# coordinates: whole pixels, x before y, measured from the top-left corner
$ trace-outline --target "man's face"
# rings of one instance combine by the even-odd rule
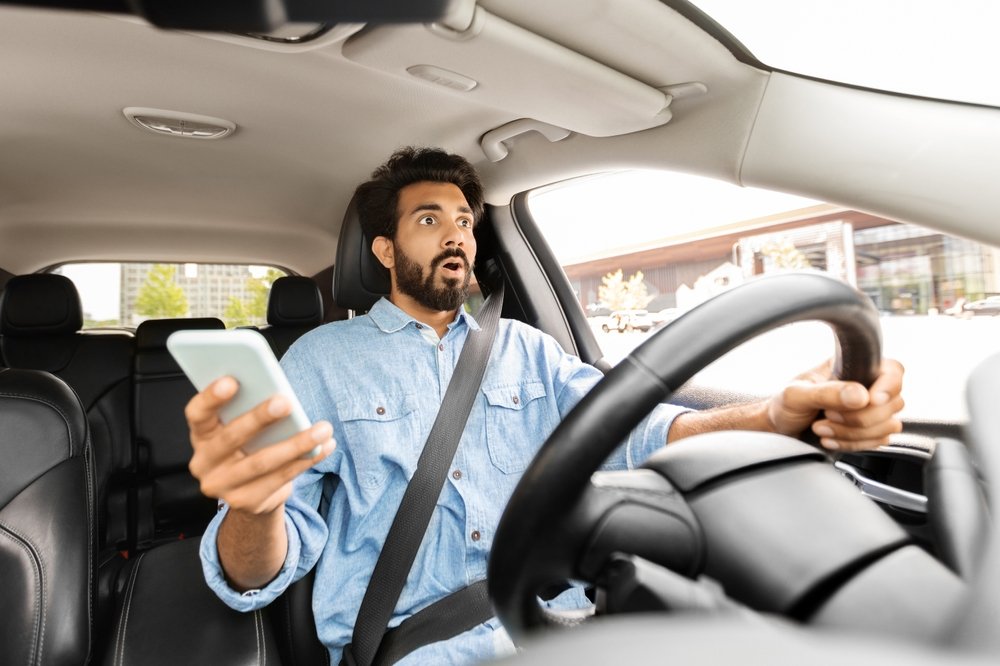
[[[392,243],[392,269],[397,290],[431,311],[454,311],[466,300],[476,253],[476,243],[473,233],[474,220],[471,209],[460,189],[454,183],[420,182],[405,187],[399,192],[397,211],[399,221],[396,236]]]

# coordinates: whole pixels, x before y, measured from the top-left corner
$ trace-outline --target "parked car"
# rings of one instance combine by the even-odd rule
[[[646,332],[654,325],[649,313],[645,310],[619,310],[611,313],[606,322],[601,327],[604,332],[615,330],[619,332],[634,331]]]
[[[962,313],[972,315],[986,315],[995,316],[1000,314],[1000,296],[991,296],[984,299],[964,303],[962,307]]]
[[[995,72],[995,3],[879,3],[834,3],[830,14],[755,3],[623,0],[193,3],[60,0],[0,3],[0,430],[0,571],[6,602],[0,627],[0,662],[5,664],[324,663],[311,613],[309,576],[265,612],[232,613],[206,589],[197,556],[200,535],[217,508],[191,477],[183,406],[193,391],[163,347],[171,329],[257,325],[279,352],[296,336],[323,322],[366,314],[343,299],[341,289],[364,291],[362,274],[345,268],[365,247],[345,231],[354,189],[400,145],[434,145],[468,156],[483,176],[488,206],[478,232],[480,281],[503,280],[508,294],[502,314],[542,330],[610,378],[567,419],[528,469],[500,528],[471,537],[493,552],[489,585],[499,619],[523,649],[509,664],[699,663],[972,665],[994,663],[1000,648],[1000,536],[995,525],[1000,474],[996,334],[940,316],[931,338],[911,336],[906,390],[925,394],[931,407],[904,412],[904,431],[878,452],[827,456],[803,440],[732,432],[666,449],[647,468],[592,478],[621,429],[663,400],[699,409],[740,403],[755,396],[686,381],[740,341],[797,319],[832,318],[844,345],[825,340],[820,359],[846,348],[845,373],[858,370],[852,354],[908,319],[867,317],[869,304],[845,285],[862,277],[885,291],[919,280],[911,301],[960,280],[993,279],[984,257],[1000,246],[1000,100]],[[752,279],[674,320],[613,369],[579,301],[597,299],[597,279],[622,268],[622,257],[667,257],[645,277],[720,292],[737,275],[822,263],[835,274],[854,254],[825,250],[846,236],[867,244],[864,262],[842,280],[798,273]],[[704,193],[689,212],[676,203],[696,188],[647,180],[648,173],[695,176],[749,192],[804,197],[779,220],[761,212],[710,221],[691,212],[716,202]],[[537,602],[559,578],[587,583],[596,601],[594,616],[554,619]],[[987,247],[968,271],[898,247],[931,234]],[[800,53],[862,59],[857,76],[786,58],[779,39],[804,39]],[[98,265],[114,271],[93,290],[135,319],[102,317],[86,298],[92,278],[62,279]],[[621,173],[637,174],[648,203],[620,192],[595,205],[585,192]],[[801,348],[783,343],[731,380],[760,379]],[[256,280],[231,300],[205,266],[239,266],[239,281]],[[178,292],[188,289],[217,304],[216,313],[184,321]],[[573,183],[583,186],[543,224],[543,197]],[[936,361],[981,369],[948,385],[926,365]],[[791,230],[806,215],[822,226],[780,245],[758,235]],[[137,309],[138,294],[155,265],[161,304]],[[612,328],[650,329],[649,313],[621,312]],[[932,410],[962,394],[971,405],[958,419]],[[272,287],[265,325],[246,314],[265,299]],[[587,262],[599,276],[587,284],[572,270]],[[915,52],[897,40],[916,36]]]

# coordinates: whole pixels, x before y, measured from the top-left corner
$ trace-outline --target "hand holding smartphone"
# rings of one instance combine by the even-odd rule
[[[244,452],[248,454],[284,440],[308,428],[311,424],[278,362],[266,341],[258,332],[246,329],[229,330],[181,330],[170,335],[167,341],[168,350],[197,389],[201,391],[217,379],[227,375],[232,377],[240,384],[237,393],[219,412],[222,423],[227,423],[278,393],[291,403],[290,415],[268,426],[243,446]],[[322,447],[318,446],[305,457],[317,455]]]

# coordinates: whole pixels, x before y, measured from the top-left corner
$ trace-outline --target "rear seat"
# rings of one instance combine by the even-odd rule
[[[308,331],[323,323],[324,316],[322,298],[318,285],[310,278],[302,276],[284,276],[274,281],[269,292],[267,312],[267,325],[258,329],[268,342],[275,356],[280,359],[295,340]]]
[[[65,381],[79,396],[88,420],[95,471],[96,495],[98,584],[97,623],[101,623],[110,608],[109,600],[114,575],[123,562],[118,551],[125,546],[127,531],[127,498],[133,460],[130,420],[133,337],[129,332],[80,332],[83,320],[79,295],[72,281],[63,276],[52,274],[31,274],[11,278],[0,296],[0,364],[12,368],[48,371]]]
[[[143,550],[159,542],[201,534],[216,510],[217,502],[201,494],[198,483],[190,474],[188,468],[191,452],[189,433],[183,409],[196,390],[167,351],[166,341],[171,333],[185,329],[224,329],[223,321],[213,318],[146,320],[137,327],[133,379],[133,420],[135,432],[137,481],[135,508],[136,515],[134,541],[137,548]]]

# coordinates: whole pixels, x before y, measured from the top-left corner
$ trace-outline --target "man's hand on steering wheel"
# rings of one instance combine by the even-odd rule
[[[810,426],[823,447],[831,450],[852,451],[871,449],[888,443],[889,435],[902,431],[902,423],[896,416],[905,404],[901,395],[903,368],[898,361],[887,359],[882,361],[879,376],[868,390],[859,383],[832,379],[831,360],[799,376],[787,387],[769,400],[767,415],[774,432],[796,437]],[[815,420],[820,411],[824,411],[823,418]]]

